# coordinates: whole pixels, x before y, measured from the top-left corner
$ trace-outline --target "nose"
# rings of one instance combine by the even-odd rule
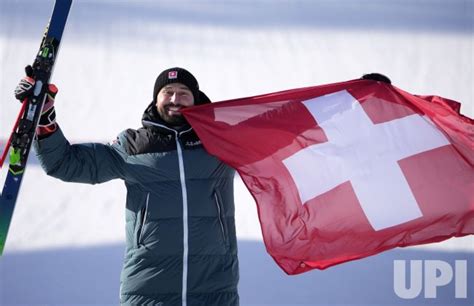
[[[178,97],[177,93],[173,93],[173,94],[170,98],[170,102],[174,104],[178,104],[179,102],[179,95]]]

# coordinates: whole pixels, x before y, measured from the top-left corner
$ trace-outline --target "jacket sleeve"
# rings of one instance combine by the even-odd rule
[[[105,182],[117,178],[124,178],[126,153],[121,144],[119,138],[111,145],[96,143],[77,144],[71,145],[64,136],[59,127],[56,132],[47,138],[35,141],[34,144],[35,151],[41,165],[48,175],[55,177],[68,182],[76,182],[93,184]]]

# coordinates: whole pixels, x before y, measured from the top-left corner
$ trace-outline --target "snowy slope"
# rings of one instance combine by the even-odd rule
[[[200,82],[201,88],[215,101],[357,78],[364,73],[376,71],[388,75],[395,85],[412,93],[441,95],[461,102],[463,114],[474,117],[474,1],[470,0],[332,0],[267,0],[123,1],[75,0],[53,79],[60,89],[57,99],[58,120],[67,137],[73,142],[93,141],[108,142],[125,128],[139,126],[142,112],[150,100],[154,81],[159,71],[172,66],[182,66],[193,72]],[[97,186],[64,183],[46,176],[33,159],[26,175],[12,225],[5,256],[0,259],[0,305],[22,304],[116,304],[124,233],[124,183],[116,181]],[[350,304],[428,304],[432,303],[459,304],[472,303],[472,289],[469,299],[453,300],[453,284],[439,289],[439,299],[400,300],[393,292],[393,259],[469,260],[469,280],[473,281],[474,241],[472,237],[450,240],[443,243],[388,252],[375,257],[295,277],[284,276],[266,253],[263,246],[254,203],[240,181],[236,177],[236,209],[241,265],[241,295],[243,305]],[[53,4],[52,0],[0,0],[0,142],[6,138],[19,106],[13,100],[12,91],[23,74],[22,67],[32,61]]]

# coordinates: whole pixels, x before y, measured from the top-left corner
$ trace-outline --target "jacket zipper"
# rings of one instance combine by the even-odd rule
[[[182,306],[187,306],[187,287],[188,265],[188,209],[187,194],[185,178],[184,167],[183,155],[181,145],[179,141],[178,135],[176,135],[176,141],[180,174],[181,186],[183,202],[183,266],[182,289]]]
[[[142,245],[142,240],[144,228],[145,225],[148,212],[148,208],[149,200],[150,193],[148,192],[146,197],[146,201],[145,206],[141,211],[141,215],[140,226],[138,233],[137,241],[137,245],[138,247],[141,243]]]
[[[218,215],[218,219],[220,224],[222,235],[223,240],[226,245],[227,243],[227,236],[225,230],[225,228],[222,215],[222,210],[217,191],[214,192],[214,197],[217,209]]]
[[[188,252],[189,248],[188,241],[188,208],[187,193],[185,177],[183,153],[181,145],[179,141],[179,136],[184,133],[189,132],[192,128],[179,132],[175,130],[159,124],[152,122],[144,120],[143,122],[153,125],[158,126],[171,131],[175,133],[175,138],[178,157],[178,161],[180,177],[182,195],[183,203],[182,201],[183,209],[183,260],[182,283],[182,306],[187,306],[187,288],[188,266]]]

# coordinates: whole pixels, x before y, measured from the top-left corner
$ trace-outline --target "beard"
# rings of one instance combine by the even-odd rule
[[[170,105],[165,105],[161,107],[157,107],[157,110],[161,118],[168,124],[175,127],[185,125],[187,122],[184,116],[180,113],[171,114],[169,109],[174,106]],[[187,108],[182,106],[178,109],[182,109]]]

